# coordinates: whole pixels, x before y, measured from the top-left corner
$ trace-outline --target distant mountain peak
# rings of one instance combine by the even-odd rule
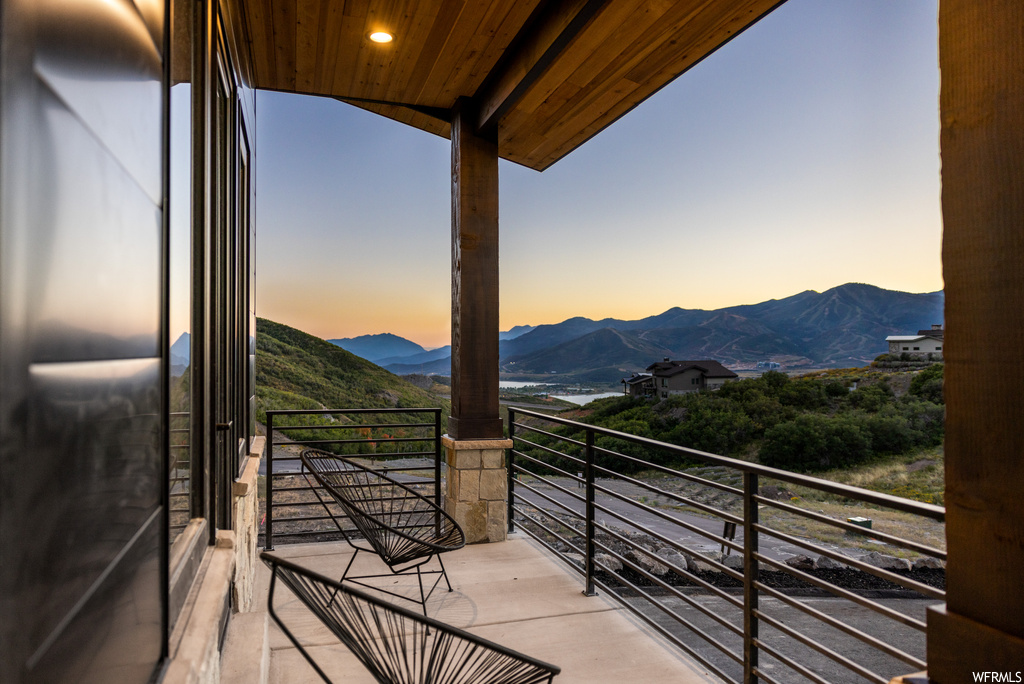
[[[380,333],[349,338],[328,339],[327,341],[369,361],[375,361],[386,358],[410,356],[426,352],[425,348],[409,340],[390,333]]]

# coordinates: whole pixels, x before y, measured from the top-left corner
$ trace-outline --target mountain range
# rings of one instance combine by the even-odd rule
[[[894,334],[909,334],[943,321],[944,292],[916,294],[887,290],[872,285],[849,283],[820,293],[808,290],[786,298],[713,310],[672,308],[658,315],[636,320],[571,318],[561,323],[534,327],[522,334],[503,337],[499,343],[500,370],[510,376],[535,377],[541,375],[586,382],[613,382],[662,358],[713,358],[732,368],[752,367],[759,361],[778,361],[786,368],[862,366],[887,350],[885,337]],[[451,349],[443,348],[425,353],[421,351],[378,358],[380,365],[396,373],[449,373]]]

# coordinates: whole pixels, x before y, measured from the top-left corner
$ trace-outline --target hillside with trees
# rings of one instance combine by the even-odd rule
[[[595,425],[703,451],[757,461],[765,465],[793,471],[814,472],[853,467],[887,456],[908,454],[941,444],[944,436],[943,365],[937,364],[916,373],[888,373],[862,369],[850,369],[794,379],[780,372],[769,372],[758,378],[730,382],[719,390],[675,395],[661,401],[625,397],[600,400],[561,416]],[[666,454],[635,453],[639,457],[671,458]],[[684,466],[688,463],[662,462],[667,466]]]

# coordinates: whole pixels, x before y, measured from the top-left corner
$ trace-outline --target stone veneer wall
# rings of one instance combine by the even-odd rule
[[[231,485],[234,499],[233,524],[235,536],[235,573],[232,588],[235,610],[239,612],[247,612],[253,608],[253,587],[256,574],[259,500],[258,487],[258,470],[265,447],[265,437],[259,436],[252,439],[248,460],[239,479]]]
[[[222,621],[230,595],[234,612],[248,612],[256,606],[253,591],[256,577],[258,520],[258,470],[265,446],[265,437],[255,437],[252,442],[248,459],[240,478],[232,484],[233,506],[233,530],[218,530],[215,546],[208,548],[189,602],[182,614],[184,623],[175,627],[176,638],[172,638],[171,656],[161,684],[218,684],[221,679],[221,654],[219,649]]]
[[[506,449],[512,446],[511,440],[455,440],[446,435],[442,439],[447,465],[445,509],[462,526],[468,543],[505,541],[507,535],[507,472],[505,467]]]

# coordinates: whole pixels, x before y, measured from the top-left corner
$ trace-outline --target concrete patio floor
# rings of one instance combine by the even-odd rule
[[[445,555],[445,565],[454,590],[447,593],[443,581],[426,605],[428,615],[562,668],[562,673],[554,680],[559,684],[707,683],[720,681],[661,638],[614,600],[602,596],[584,597],[580,577],[527,538],[514,534],[508,542],[473,545]],[[274,603],[279,615],[335,683],[351,684],[373,683],[371,675],[286,588],[280,585]],[[269,633],[269,683],[274,684],[304,684],[319,681],[318,676],[272,620]],[[353,552],[344,542],[278,546],[274,553],[329,576],[340,576]],[[377,558],[364,553],[358,556],[353,571],[372,573],[388,571]],[[262,563],[256,587],[261,603],[258,609],[265,611],[270,572]],[[414,579],[383,579],[391,590],[419,592]],[[400,604],[419,609],[412,604],[398,600]]]

